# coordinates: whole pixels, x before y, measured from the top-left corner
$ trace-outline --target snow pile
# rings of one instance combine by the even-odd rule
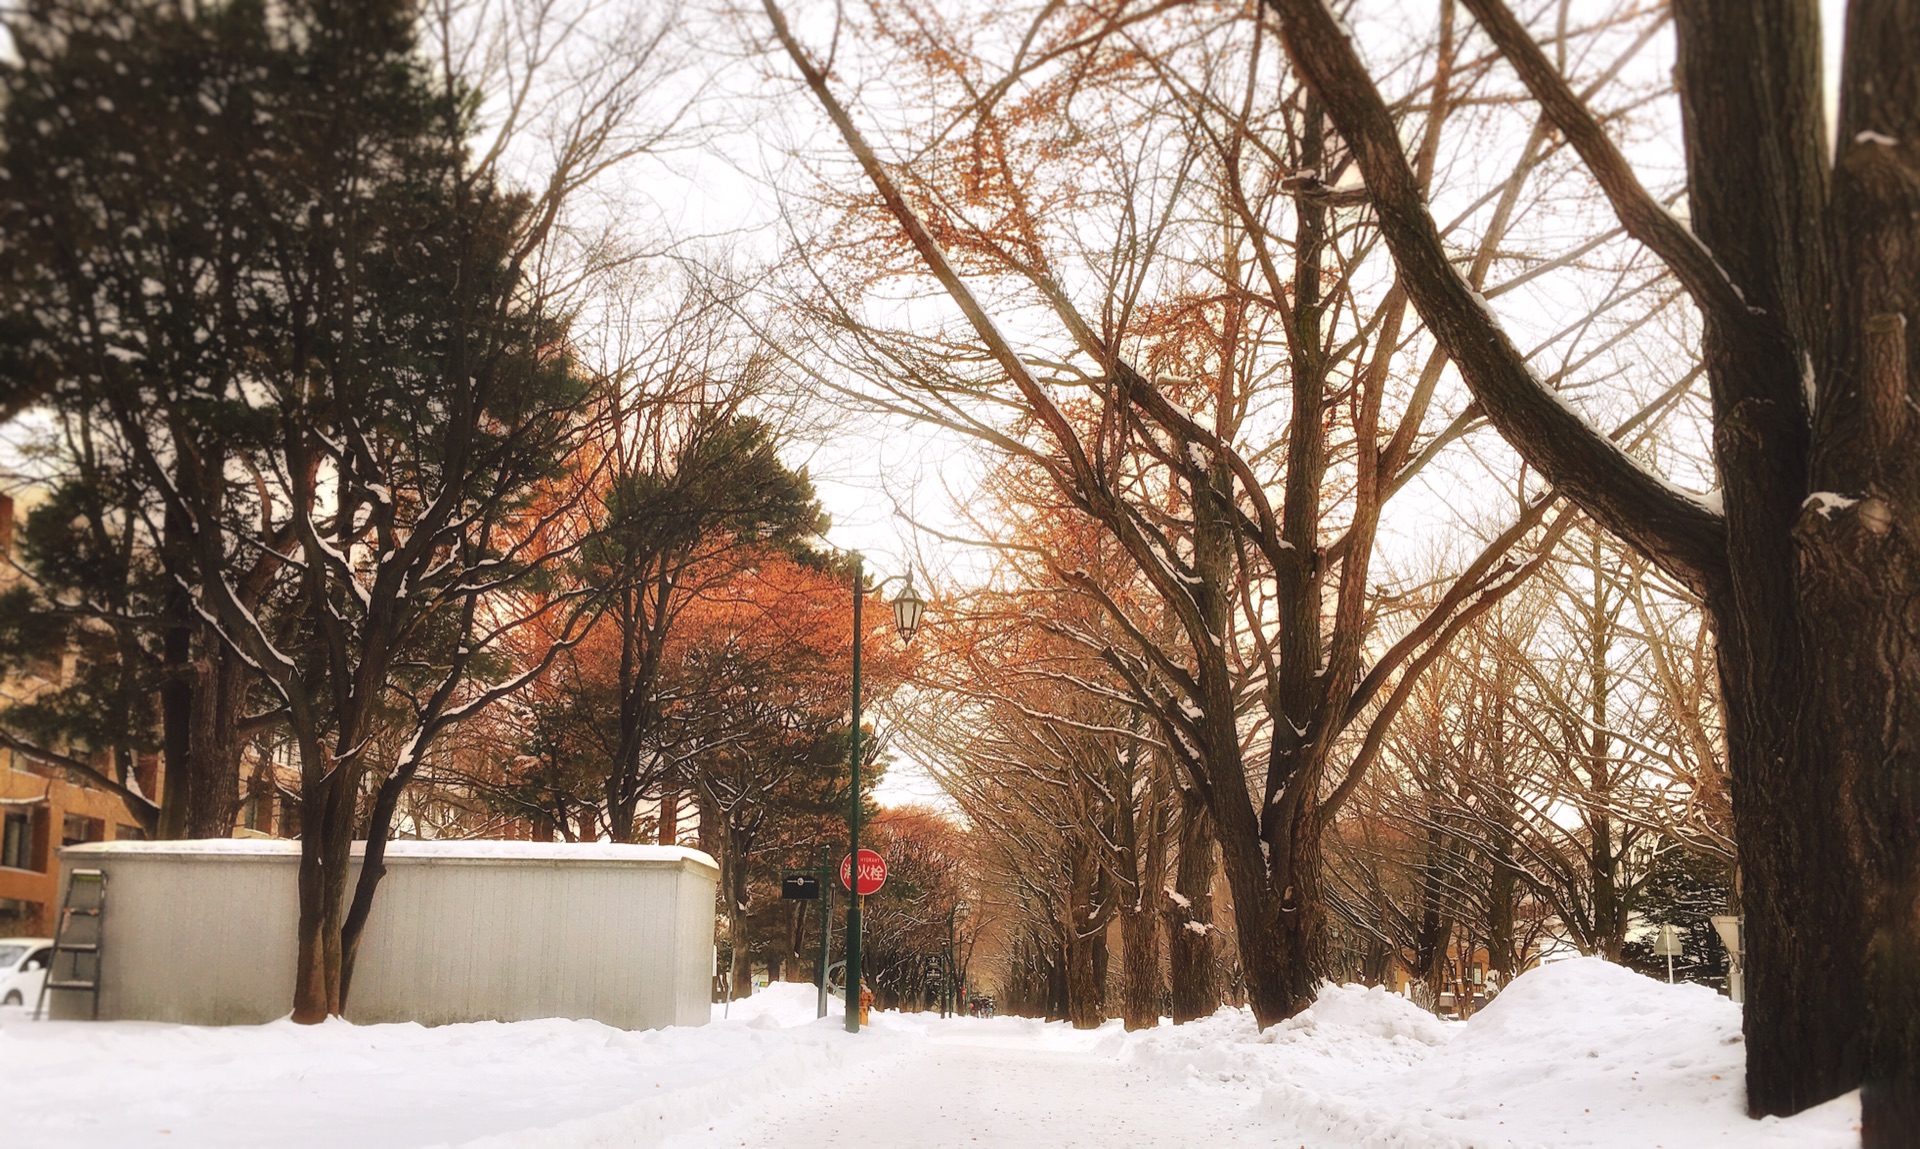
[[[1788,1120],[1751,1121],[1744,1114],[1739,1007],[1702,986],[1663,984],[1595,958],[1552,963],[1520,977],[1466,1024],[1443,1022],[1378,988],[1328,986],[1312,1009],[1260,1035],[1242,1010],[1191,1025],[1130,1035],[1119,1056],[1156,1072],[1182,1073],[1198,1087],[1255,1092],[1257,1113],[1282,1137],[1321,1147],[1360,1146],[1382,1149],[1493,1149],[1541,1146],[1634,1149],[1720,1146],[1821,1148],[1857,1145],[1858,1101],[1854,1094]]]
[[[29,1023],[21,1012],[0,1010],[0,1145],[86,1149],[127,1146],[530,1149],[899,1146],[903,1149],[976,1149],[980,1146],[1380,1149],[1835,1149],[1857,1145],[1857,1094],[1785,1121],[1744,1117],[1739,1008],[1701,986],[1668,986],[1595,959],[1556,962],[1519,978],[1468,1023],[1443,1022],[1378,988],[1328,987],[1309,1011],[1260,1033],[1245,1010],[1128,1035],[1115,1022],[1088,1033],[1025,1019],[972,1020],[880,1013],[858,1038],[844,1034],[838,1014],[816,1022],[813,987],[783,984],[715,1011],[713,1025],[638,1033],[572,1020],[444,1025],[190,1027],[152,1023]]]
[[[1312,1008],[1290,1020],[1285,1029],[1310,1032],[1330,1026],[1333,1031],[1352,1030],[1399,1047],[1409,1042],[1422,1048],[1445,1044],[1451,1036],[1448,1024],[1403,998],[1389,993],[1383,988],[1354,985],[1335,985],[1324,988]]]
[[[1379,1101],[1357,1094],[1354,1087],[1364,1081],[1411,1087],[1425,1062],[1453,1036],[1450,1024],[1382,989],[1347,985],[1326,987],[1312,1008],[1261,1033],[1246,1010],[1224,1010],[1199,1022],[1130,1034],[1119,1051],[1121,1058],[1157,1073],[1178,1073],[1199,1086],[1249,1087],[1261,1093],[1260,1112],[1290,1132],[1349,1135],[1371,1127]]]
[[[813,986],[779,985],[716,1013],[709,1027],[628,1032],[594,1022],[559,1019],[424,1027],[410,1024],[297,1026],[288,1021],[221,1028],[130,1022],[33,1022],[13,1010],[0,1017],[0,1106],[8,1149],[46,1146],[67,1149],[168,1145],[208,1148],[274,1146],[504,1149],[652,1145],[727,1112],[757,1088],[799,1082],[898,1053],[902,1038],[878,1032],[856,1043],[844,1040],[839,1013],[816,1023]]]
[[[1463,1142],[1500,1133],[1516,1144],[1598,1145],[1856,1146],[1858,1096],[1844,1098],[1788,1121],[1747,1119],[1744,1108],[1744,1049],[1739,1008],[1707,987],[1689,984],[1669,986],[1598,958],[1554,962],[1515,980],[1492,1004],[1469,1021],[1424,1082],[1433,1108],[1430,1121],[1441,1130],[1458,1129]]]

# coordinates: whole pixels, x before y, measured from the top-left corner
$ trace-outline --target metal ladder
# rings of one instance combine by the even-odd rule
[[[101,950],[107,889],[107,875],[100,870],[80,869],[71,873],[55,936],[52,956],[42,984],[34,1015],[36,1021],[42,1017],[49,991],[85,991],[91,994],[93,1019],[98,1020],[101,973]],[[69,940],[76,918],[92,920],[92,939],[87,941]],[[91,977],[83,978],[78,975],[79,962],[84,957],[91,960]],[[85,891],[91,891],[91,904],[76,905],[76,896]],[[66,978],[57,977],[62,955],[68,955]]]

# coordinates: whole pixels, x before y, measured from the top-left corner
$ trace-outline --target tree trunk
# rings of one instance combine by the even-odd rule
[[[1166,821],[1167,789],[1165,771],[1150,761],[1145,786],[1140,786],[1138,742],[1130,745],[1126,758],[1129,769],[1117,781],[1119,866],[1127,877],[1120,909],[1122,945],[1121,1013],[1126,1030],[1157,1027],[1163,988],[1159,938],[1166,865]],[[1142,794],[1141,806],[1136,813],[1131,795]]]
[[[1321,864],[1317,785],[1302,781],[1295,773],[1315,769],[1300,753],[1294,766],[1269,769],[1269,776],[1287,779],[1257,819],[1250,804],[1231,796],[1212,805],[1223,871],[1231,891],[1239,954],[1247,1001],[1261,1029],[1279,1023],[1311,1005],[1324,969],[1325,936],[1324,906],[1320,899]],[[1244,771],[1218,771],[1212,782],[1216,793],[1230,786],[1244,787]]]
[[[1126,1030],[1150,1028],[1158,1025],[1162,987],[1157,912],[1154,908],[1135,905],[1121,908],[1123,959],[1122,1015]]]
[[[188,588],[196,578],[192,537],[195,527],[182,508],[170,506],[163,520],[162,561],[173,585],[165,600],[167,623],[162,645],[163,679],[161,689],[162,750],[166,766],[157,836],[163,838],[230,838],[239,804],[239,770],[243,747],[240,727],[251,671],[215,629],[201,621]],[[202,460],[217,471],[220,458]]]
[[[748,935],[750,924],[748,906],[749,888],[748,841],[745,834],[728,821],[715,828],[721,837],[722,896],[726,897],[726,913],[731,944],[730,991],[732,1001],[749,997],[752,991],[751,952]],[[849,987],[848,1002],[857,1005],[858,987]]]
[[[657,843],[663,846],[678,846],[680,799],[680,781],[678,763],[668,760],[663,772],[659,805]]]
[[[748,936],[749,923],[748,914],[744,905],[745,897],[744,881],[729,883],[728,898],[728,912],[729,932],[732,943],[732,957],[730,973],[731,1000],[739,1000],[749,997],[752,991],[752,959]],[[858,995],[855,991],[849,995],[851,1001]]]
[[[1047,957],[1046,976],[1047,989],[1045,1015],[1047,1021],[1066,1020],[1070,1015],[1068,977],[1068,954],[1065,945],[1054,946]]]
[[[304,839],[298,881],[299,913],[297,932],[296,980],[292,1020],[304,1024],[316,1024],[334,1013],[336,999],[329,976],[326,949],[330,938],[337,936],[327,928],[323,870],[308,858],[309,852],[317,852],[317,842],[309,845]]]
[[[782,975],[781,980],[798,983],[808,982],[807,963],[804,956],[809,903],[805,901],[796,901],[790,904],[786,951],[781,965]]]
[[[1849,816],[1840,842],[1809,809],[1770,811],[1797,842],[1827,851],[1827,864],[1811,868],[1801,851],[1747,850],[1747,820],[1741,822],[1742,897],[1750,956],[1747,968],[1748,1028],[1762,1026],[1837,1057],[1834,1066],[1809,1067],[1801,1049],[1787,1048],[1748,1062],[1756,1110],[1791,1113],[1844,1089],[1856,1072],[1862,1081],[1863,1136],[1868,1147],[1920,1144],[1920,900],[1920,623],[1920,472],[1910,437],[1897,446],[1858,443],[1861,459],[1819,458],[1816,481],[1837,491],[1869,491],[1862,503],[1832,516],[1809,508],[1796,530],[1807,670],[1789,768],[1802,801],[1838,804]],[[1785,984],[1810,968],[1830,969],[1839,984],[1814,997],[1831,1012],[1814,1013]],[[1856,953],[1864,968],[1857,979],[1845,973]],[[1736,813],[1743,793],[1736,774]],[[1827,921],[1844,911],[1848,921]]]
[[[606,815],[607,834],[610,840],[617,843],[624,843],[632,840],[637,797],[629,795],[610,795]]]
[[[1517,816],[1510,763],[1506,712],[1512,689],[1510,664],[1503,655],[1496,668],[1489,760],[1489,784],[1485,799],[1494,829],[1488,857],[1489,873],[1487,926],[1490,970],[1498,974],[1502,987],[1516,972],[1517,955],[1515,933],[1517,864],[1513,852]]]
[[[1145,851],[1135,851],[1141,868],[1133,891],[1135,900],[1121,908],[1123,956],[1122,1014],[1126,1030],[1157,1027],[1164,987],[1161,970],[1160,926],[1165,900],[1162,884],[1166,876],[1167,795],[1162,773],[1156,771],[1143,817],[1148,841]]]
[[[1609,962],[1620,962],[1630,909],[1622,895],[1620,865],[1622,850],[1616,849],[1610,729],[1608,713],[1612,688],[1609,658],[1614,630],[1608,583],[1603,570],[1604,554],[1598,532],[1591,535],[1588,568],[1591,578],[1591,596],[1586,605],[1588,675],[1588,736],[1584,806],[1580,813],[1588,828],[1588,879],[1591,883],[1592,935],[1595,950]]]
[[[1290,801],[1281,806],[1285,819],[1276,821],[1285,834],[1268,852],[1274,861],[1270,889],[1279,891],[1274,899],[1273,929],[1279,952],[1277,986],[1268,987],[1267,992],[1282,995],[1283,1016],[1290,1016],[1311,1005],[1327,972],[1327,910],[1322,891],[1324,857],[1317,795],[1313,787],[1296,787],[1288,792],[1304,798],[1296,810]],[[1254,979],[1249,976],[1249,997],[1255,995]]]
[[[1802,598],[1808,635],[1852,632],[1853,642],[1808,642],[1810,668],[1799,756],[1806,773],[1834,775],[1831,785],[1851,815],[1846,849],[1862,903],[1859,920],[1866,928],[1852,938],[1864,959],[1863,1002],[1847,1001],[1865,1015],[1858,1043],[1830,1032],[1826,1040],[1864,1058],[1862,1105],[1865,1142],[1868,1146],[1920,1145],[1920,888],[1920,497],[1912,439],[1901,445],[1902,499],[1896,525],[1875,527],[1875,515],[1897,512],[1861,511],[1845,522],[1810,514],[1799,536]],[[1771,1009],[1779,972],[1771,960],[1750,964],[1749,1002],[1765,1000]],[[1752,855],[1742,851],[1750,936],[1755,912]],[[1824,893],[1838,905],[1848,905],[1844,870],[1828,879]],[[1804,1019],[1802,1025],[1820,1021],[1830,1031],[1848,1018]],[[1781,866],[1771,858],[1762,868]]]
[[[1848,807],[1845,722],[1866,714],[1833,709],[1820,694],[1866,687],[1857,680],[1817,681],[1817,674],[1855,655],[1871,663],[1879,614],[1858,601],[1822,632],[1796,598],[1793,532],[1818,468],[1809,433],[1809,372],[1831,372],[1829,348],[1844,346],[1848,315],[1833,304],[1825,238],[1827,150],[1819,90],[1818,13],[1812,5],[1774,0],[1751,9],[1686,0],[1674,6],[1692,225],[1756,313],[1779,317],[1796,346],[1757,341],[1743,319],[1710,310],[1703,329],[1702,354],[1714,392],[1715,458],[1725,490],[1727,587],[1706,600],[1718,643],[1732,795],[1743,869],[1743,910],[1750,955],[1745,1022],[1749,1108],[1755,1113],[1792,1113],[1845,1091],[1861,1081],[1865,1006],[1861,925],[1866,915],[1839,811]],[[1818,398],[1823,422],[1850,391],[1827,377]],[[1812,487],[1861,494],[1860,484]]]
[[[734,937],[730,967],[730,1000],[744,1000],[752,995],[752,963],[751,952],[743,936],[736,933]],[[729,917],[735,924],[734,929],[744,929],[744,915],[730,913]]]
[[[416,751],[394,769],[378,788],[365,831],[362,865],[354,885],[354,892],[341,928],[341,953],[338,1009],[343,1012],[349,999],[359,943],[370,915],[378,885],[386,875],[384,860],[400,798],[417,773],[421,753]]]
[[[1215,872],[1215,844],[1206,808],[1192,787],[1182,789],[1179,814],[1178,851],[1174,896],[1167,903],[1170,984],[1173,1023],[1180,1024],[1213,1014],[1218,1008],[1220,999],[1214,942],[1212,886]]]
[[[1366,939],[1366,948],[1361,960],[1360,980],[1369,987],[1380,985],[1385,982],[1389,966],[1389,953],[1386,943],[1379,936],[1369,933]]]
[[[190,664],[192,679],[187,765],[184,835],[189,838],[226,838],[232,835],[240,800],[239,774],[244,742],[239,728],[251,672],[214,634],[203,634],[203,654]]]
[[[335,794],[342,780],[337,772],[303,801],[301,851],[298,879],[299,911],[293,1020],[307,1025],[341,1013],[342,921],[352,838],[351,813],[342,833]]]
[[[1230,889],[1238,953],[1249,1006],[1262,1029],[1288,1018],[1310,1004],[1319,969],[1298,966],[1298,959],[1310,959],[1312,930],[1302,930],[1295,911],[1302,904],[1285,871],[1302,860],[1294,853],[1295,844],[1316,850],[1319,844],[1291,837],[1292,821],[1269,802],[1260,814],[1246,795],[1246,768],[1238,753],[1237,732],[1225,699],[1213,708],[1202,707],[1209,726],[1215,727],[1209,740],[1213,753],[1203,763],[1210,800],[1208,814],[1220,852],[1220,867]],[[1289,784],[1282,793],[1290,803],[1315,787]]]
[[[1105,886],[1100,865],[1087,848],[1074,847],[1069,862],[1069,884],[1065,918],[1064,963],[1065,1015],[1075,1028],[1086,1029],[1095,1028],[1105,1020],[1103,961],[1098,952],[1103,942],[1104,926],[1109,919],[1098,911]]]
[[[1076,932],[1068,937],[1065,948],[1065,975],[1066,1017],[1075,1029],[1094,1029],[1105,1021],[1102,987],[1097,973],[1095,953],[1095,938],[1081,936]]]
[[[1920,824],[1920,453],[1915,450],[1920,373],[1915,327],[1920,321],[1920,59],[1920,5],[1858,2],[1849,6],[1841,90],[1840,147],[1832,183],[1840,330],[1816,407],[1811,487],[1858,497],[1860,502],[1832,516],[1803,508],[1796,527],[1798,590],[1811,689],[1802,698],[1824,721],[1801,723],[1808,765],[1824,765],[1849,803],[1847,850],[1861,891],[1864,1008],[1863,1141],[1871,1148],[1920,1145]],[[1743,871],[1751,856],[1742,843]]]
[[[1499,976],[1503,986],[1515,973],[1515,880],[1510,855],[1498,849],[1491,858],[1487,923],[1488,931],[1489,966]]]
[[[1452,921],[1445,911],[1441,898],[1443,866],[1449,859],[1445,832],[1430,825],[1426,833],[1426,851],[1420,871],[1420,918],[1415,932],[1411,976],[1424,987],[1426,1008],[1437,1010],[1440,987],[1443,978]]]
[[[157,836],[165,839],[231,837],[240,800],[239,776],[243,745],[239,725],[250,671],[213,631],[200,625],[186,590],[168,597],[168,611],[185,611],[185,617],[172,619],[163,642],[164,679],[161,689],[162,749],[166,767]]]
[[[191,780],[195,774],[191,749],[195,686],[192,657],[195,612],[189,586],[176,578],[164,601],[167,623],[162,642],[163,675],[159,694],[163,756],[166,769],[157,834],[162,840],[191,837],[187,830]],[[182,511],[171,508],[166,512],[163,527],[163,551],[169,571],[188,570],[191,558],[184,535],[191,530]]]
[[[1104,1021],[1108,1015],[1107,1010],[1108,989],[1110,982],[1110,952],[1105,927],[1093,933],[1091,941],[1094,967],[1094,982],[1099,998],[1101,1020]]]

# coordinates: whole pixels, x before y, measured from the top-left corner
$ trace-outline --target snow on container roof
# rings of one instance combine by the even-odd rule
[[[543,862],[602,865],[668,865],[686,862],[718,871],[716,860],[702,851],[681,847],[598,842],[580,843],[491,840],[398,840],[387,843],[387,861],[436,863]],[[127,840],[80,844],[63,848],[60,855],[71,864],[84,864],[87,860],[134,856],[178,858],[182,860],[212,858],[230,861],[253,859],[265,861],[296,858],[301,847],[298,841],[271,839],[186,839],[154,841]],[[355,842],[351,852],[356,859],[364,854],[365,842]]]

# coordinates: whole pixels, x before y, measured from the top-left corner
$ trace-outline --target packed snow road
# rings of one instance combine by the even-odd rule
[[[1202,1099],[1177,1083],[1151,1086],[1086,1048],[1036,1046],[1028,1035],[995,1036],[974,1022],[960,1022],[958,1035],[930,1028],[919,1049],[902,1060],[842,1082],[812,1082],[701,1131],[665,1142],[669,1149],[731,1149],[736,1146],[778,1146],[782,1149],[844,1149],[848,1146],[911,1146],[917,1149],[977,1149],[988,1146],[1114,1149],[1154,1146],[1273,1147],[1272,1130],[1261,1127],[1245,1102],[1231,1098]]]
[[[1858,1144],[1857,1094],[1785,1121],[1743,1116],[1739,1009],[1702,986],[1668,986],[1594,959],[1560,962],[1523,975],[1467,1024],[1443,1022],[1380,990],[1329,986],[1310,1011],[1261,1033],[1243,1011],[1227,1010],[1198,1023],[1126,1034],[1115,1023],[1089,1033],[1023,1019],[972,1020],[883,1013],[858,1037],[814,1016],[812,987],[783,985],[722,1010],[708,1026],[636,1033],[562,1019],[504,1024],[193,1027],[147,1023],[28,1022],[22,1010],[0,1009],[0,1145],[7,1149],[122,1149],[168,1145],[196,1149],[643,1149],[804,1149],[858,1145],[880,1149],[1251,1146],[1323,1149],[1840,1149]]]

